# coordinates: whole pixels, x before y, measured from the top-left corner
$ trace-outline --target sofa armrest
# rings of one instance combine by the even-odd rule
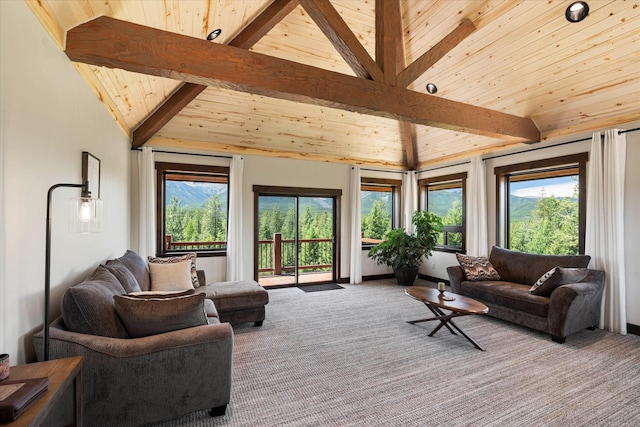
[[[590,270],[587,276],[580,282],[561,285],[552,292],[549,298],[549,314],[548,318],[550,333],[557,337],[565,337],[584,328],[597,326],[599,322],[601,303],[605,282],[605,272],[598,270]]]
[[[465,280],[464,272],[461,266],[457,265],[458,266],[453,266],[447,267],[447,271],[449,278],[451,288],[451,292],[459,294],[461,293],[461,285],[460,287],[461,282]]]
[[[141,338],[120,339],[89,335],[68,331],[60,317],[50,327],[50,358],[55,359],[78,355],[83,356],[83,379],[85,410],[85,424],[90,425],[106,425],[133,426],[175,417],[188,412],[225,406],[230,401],[233,343],[233,330],[228,323],[204,325]],[[43,337],[41,332],[33,337],[37,353],[42,355]]]
[[[148,353],[201,344],[213,344],[217,342],[223,342],[233,338],[233,332],[230,324],[211,324],[173,331],[145,337],[124,339],[90,335],[67,330],[62,319],[58,318],[50,327],[50,340],[74,344],[107,356],[121,358],[140,356]],[[34,337],[37,351],[40,344],[40,333]]]
[[[197,275],[199,284],[200,286],[204,286],[207,284],[206,281],[206,275],[204,270],[196,270]]]

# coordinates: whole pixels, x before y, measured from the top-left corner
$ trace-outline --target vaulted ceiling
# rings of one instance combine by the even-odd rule
[[[569,1],[428,0],[26,0],[33,11],[136,147],[144,145],[351,163],[398,169],[414,169],[534,142],[605,128],[640,119],[640,1],[589,0],[590,14],[581,23],[569,23],[564,17]],[[205,41],[208,34],[217,27],[223,31],[213,42]],[[436,84],[439,91],[431,96],[425,89],[427,82]]]

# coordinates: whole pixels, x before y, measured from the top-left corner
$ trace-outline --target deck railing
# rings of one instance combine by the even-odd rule
[[[282,239],[281,233],[275,233],[272,240],[258,240],[258,270],[260,275],[280,275],[295,272],[296,250],[295,239]],[[298,256],[299,272],[308,272],[331,271],[333,264],[333,239],[301,239],[298,241],[300,250]],[[223,249],[227,246],[225,241],[207,242],[173,242],[171,236],[166,235],[166,250]]]

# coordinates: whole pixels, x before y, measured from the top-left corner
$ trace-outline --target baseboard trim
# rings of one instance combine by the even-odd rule
[[[419,273],[418,276],[421,279],[436,283],[440,282],[444,282],[446,284],[445,285],[449,286],[450,284],[449,280],[439,278],[432,276]]]
[[[640,326],[632,324],[627,323],[627,332],[631,334],[638,335],[640,335]]]

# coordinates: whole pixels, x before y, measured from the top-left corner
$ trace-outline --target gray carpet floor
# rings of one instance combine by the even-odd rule
[[[564,345],[555,343],[546,335],[486,316],[467,316],[456,319],[456,324],[485,348],[485,353],[476,349],[460,335],[453,335],[443,328],[433,337],[427,336],[436,323],[407,324],[407,320],[428,317],[425,305],[403,294],[405,289],[391,281],[382,280],[356,285],[344,285],[345,289],[306,293],[296,288],[271,290],[266,319],[262,328],[245,325],[234,327],[235,339],[232,395],[226,416],[210,418],[204,410],[156,425],[164,427],[193,426],[633,426],[640,425],[640,336],[623,336],[600,330],[580,332],[569,337]],[[417,285],[433,285],[419,280]]]

